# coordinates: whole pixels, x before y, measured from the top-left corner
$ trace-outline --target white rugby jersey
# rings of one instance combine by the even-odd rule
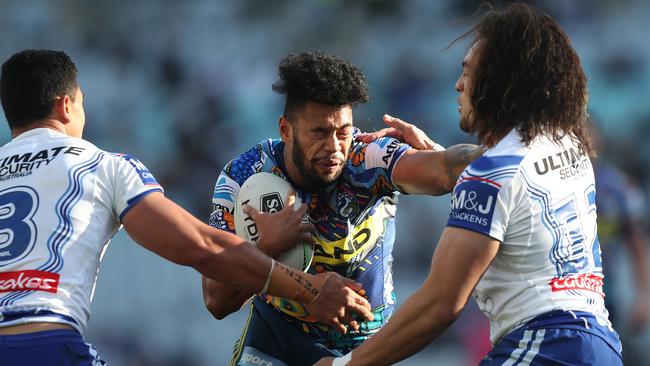
[[[480,308],[490,320],[490,339],[494,344],[505,334],[535,316],[555,309],[587,311],[593,313],[602,325],[611,326],[604,306],[603,279],[599,241],[596,232],[596,214],[594,172],[588,156],[567,136],[558,144],[545,137],[538,138],[527,147],[523,145],[518,132],[512,131],[504,139],[465,169],[454,188],[448,225],[478,232],[499,240],[501,244],[496,257],[475,288],[474,296]]]
[[[25,132],[0,148],[0,327],[32,322],[51,322],[69,324],[84,335],[100,261],[109,241],[121,226],[120,219],[129,209],[147,194],[162,189],[144,165],[127,155],[109,153],[101,150],[85,140],[74,138],[51,129],[41,128]]]

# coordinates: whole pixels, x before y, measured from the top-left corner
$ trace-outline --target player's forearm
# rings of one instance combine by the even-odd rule
[[[468,164],[481,155],[485,150],[481,147],[469,144],[453,145],[445,151],[418,151],[410,150],[404,153],[393,170],[393,181],[404,190],[409,193],[416,194],[441,195],[450,192],[454,187],[459,176]]]
[[[360,366],[365,365],[391,365],[416,353],[440,335],[456,319],[456,315],[449,311],[443,309],[431,300],[431,295],[426,289],[422,288],[415,293],[401,306],[382,330],[353,351],[351,361],[348,365]]]
[[[276,264],[267,293],[271,295],[297,301],[306,304],[313,303],[316,298],[319,294],[323,283],[313,275],[299,271],[295,269],[276,262]]]

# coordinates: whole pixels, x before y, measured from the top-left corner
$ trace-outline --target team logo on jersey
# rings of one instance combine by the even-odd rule
[[[448,223],[454,226],[459,226],[468,228],[488,235],[499,190],[495,187],[496,183],[491,184],[480,180],[462,180],[454,189],[451,199],[451,210]]]
[[[354,215],[358,212],[359,206],[357,199],[354,196],[347,192],[340,192],[337,197],[337,202],[338,214],[344,218],[354,217]]]

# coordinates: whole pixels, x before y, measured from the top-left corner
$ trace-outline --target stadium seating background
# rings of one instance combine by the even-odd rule
[[[162,1],[0,0],[0,59],[26,48],[49,48],[66,50],[77,64],[87,112],[85,137],[108,151],[126,152],[142,160],[163,184],[169,196],[203,219],[207,219],[213,184],[222,166],[233,156],[266,137],[277,137],[277,118],[282,110],[282,98],[272,92],[270,86],[276,79],[278,63],[287,53],[318,49],[333,52],[350,60],[366,71],[373,100],[355,111],[355,123],[366,131],[382,128],[381,114],[390,113],[417,124],[437,141],[445,145],[471,140],[458,130],[454,85],[467,43],[444,49],[458,35],[467,29],[467,23],[453,21],[474,12],[479,1],[371,0],[352,2],[340,0],[274,1],[252,0],[230,1]],[[113,365],[225,365],[245,320],[245,312],[239,312],[222,321],[213,320],[203,306],[198,273],[167,263],[133,243],[123,232],[112,241],[100,271],[87,339],[96,344],[102,356]],[[591,111],[601,123],[608,143],[606,157],[633,176],[647,190],[650,185],[650,144],[644,143],[650,136],[650,42],[647,23],[650,18],[650,3],[642,0],[535,1],[563,25],[575,44],[589,77]],[[401,300],[418,287],[428,272],[430,255],[448,214],[448,196],[437,198],[410,196],[401,198],[395,259],[396,286]],[[449,332],[403,365],[466,365],[476,361],[473,351],[485,346],[485,319],[478,315],[471,300],[469,309]],[[629,339],[640,352],[636,362],[649,358],[650,331]],[[627,288],[628,304],[632,295],[627,264],[618,267],[623,273],[620,286]],[[10,136],[2,115],[0,119],[0,140],[6,142]]]

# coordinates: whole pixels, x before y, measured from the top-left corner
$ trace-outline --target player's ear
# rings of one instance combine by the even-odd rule
[[[290,122],[283,116],[282,115],[279,119],[279,127],[281,139],[286,143],[291,141],[292,136],[293,132],[293,129]]]
[[[73,102],[69,95],[63,95],[55,97],[51,113],[51,117],[64,123],[69,123],[72,110],[72,104]]]

